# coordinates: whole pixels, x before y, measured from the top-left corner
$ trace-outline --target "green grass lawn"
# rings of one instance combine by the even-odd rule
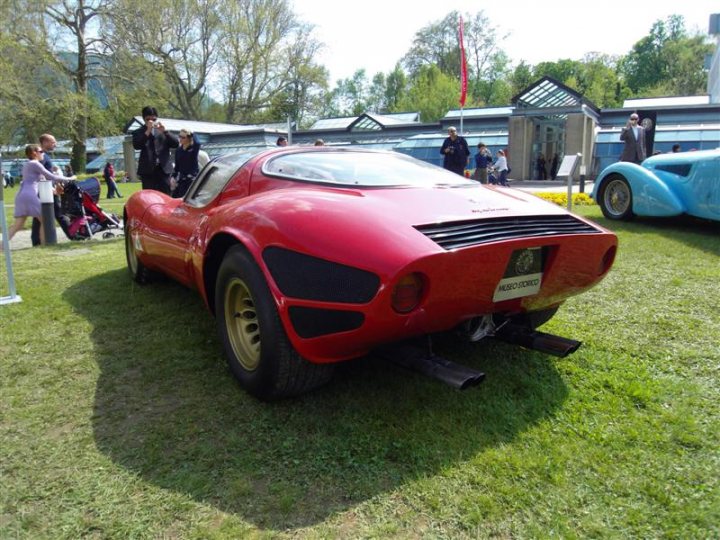
[[[469,344],[439,338],[435,352],[488,373],[481,386],[462,392],[373,358],[344,364],[329,385],[302,398],[271,404],[258,403],[239,388],[226,368],[213,321],[196,293],[166,280],[143,288],[130,281],[125,268],[123,240],[68,244],[12,252],[20,303],[0,307],[0,460],[0,538],[82,538],[584,538],[720,538],[720,226],[687,220],[641,220],[627,224],[604,221],[597,206],[577,209],[619,233],[620,247],[615,268],[597,288],[568,302],[543,330],[584,341],[582,349],[564,360],[493,341]]]

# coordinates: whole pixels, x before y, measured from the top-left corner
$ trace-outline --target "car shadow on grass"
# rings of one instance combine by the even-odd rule
[[[341,364],[329,385],[302,397],[270,404],[257,401],[240,388],[226,367],[212,317],[204,308],[198,294],[166,280],[143,287],[131,283],[124,270],[90,277],[65,291],[65,298],[89,321],[99,369],[93,417],[94,436],[98,448],[115,462],[150,483],[237,516],[261,528],[279,530],[313,525],[375,496],[464,464],[487,449],[512,440],[531,426],[555,413],[569,392],[549,356],[494,342],[471,344],[445,337],[436,341],[436,353],[488,373],[483,385],[461,392],[373,357]],[[116,316],[108,314],[107,303],[124,306]]]

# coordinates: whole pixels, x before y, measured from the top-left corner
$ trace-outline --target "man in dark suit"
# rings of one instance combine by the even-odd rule
[[[621,132],[620,138],[624,143],[624,147],[619,161],[624,161],[633,162],[639,164],[646,158],[646,154],[645,131],[643,127],[639,125],[639,117],[637,113],[632,113],[626,125]]]
[[[147,106],[142,109],[142,115],[145,125],[132,133],[133,147],[140,152],[137,174],[141,179],[143,189],[153,189],[170,195],[170,177],[173,171],[173,164],[170,159],[170,148],[178,148],[179,142],[177,137],[166,130],[165,126],[158,119],[158,113],[154,107]]]

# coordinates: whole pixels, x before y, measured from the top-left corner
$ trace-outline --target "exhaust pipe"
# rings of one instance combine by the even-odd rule
[[[386,348],[377,352],[380,356],[405,368],[413,370],[441,381],[457,389],[462,390],[478,385],[486,378],[484,373],[448,360],[438,356],[429,351],[417,346],[409,345],[399,345],[394,347]]]
[[[575,352],[582,344],[581,342],[546,333],[541,332],[522,326],[510,324],[506,324],[497,331],[494,337],[506,342],[560,357],[565,357]]]

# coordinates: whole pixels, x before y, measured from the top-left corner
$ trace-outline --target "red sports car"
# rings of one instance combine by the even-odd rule
[[[555,205],[517,190],[483,185],[399,153],[328,147],[288,147],[257,152],[237,153],[214,159],[202,170],[183,199],[173,199],[157,191],[144,190],[131,196],[124,209],[127,262],[132,277],[142,284],[156,271],[198,290],[216,319],[231,370],[246,390],[262,399],[277,399],[306,391],[328,380],[333,363],[360,356],[393,343],[458,328],[472,341],[494,336],[557,354],[571,353],[580,343],[534,331],[550,318],[564,300],[597,285],[613,264],[617,246],[616,235]]]

